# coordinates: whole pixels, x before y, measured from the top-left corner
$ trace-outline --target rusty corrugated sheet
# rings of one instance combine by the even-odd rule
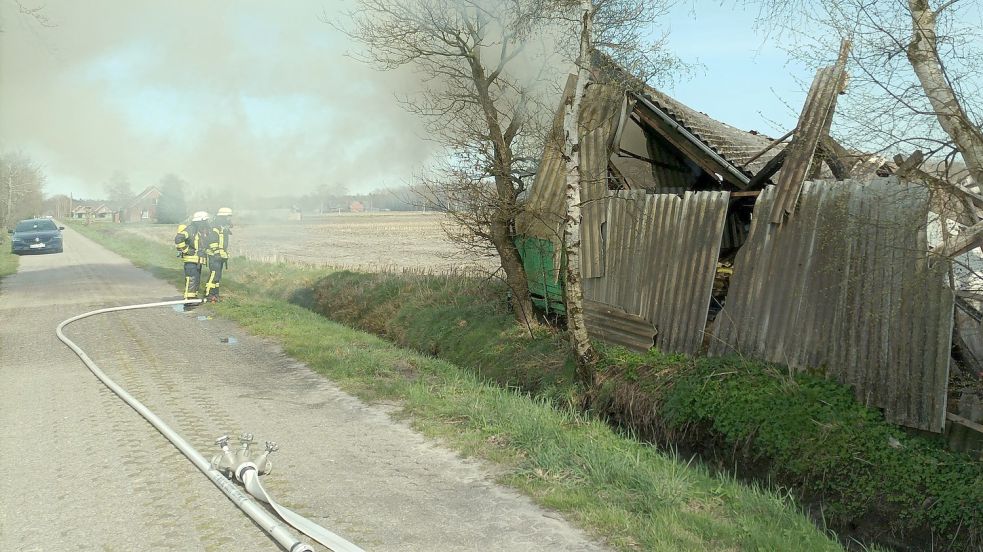
[[[612,141],[624,103],[624,94],[618,86],[591,84],[585,93],[581,115],[582,140],[581,149],[582,197],[582,274],[584,278],[598,277],[604,272],[601,247],[601,231],[606,215],[605,195],[608,188],[608,165],[612,150]],[[562,143],[552,139],[547,145],[526,205],[526,212],[518,220],[519,233],[551,240],[557,243],[562,242],[562,227],[565,211],[566,167],[561,154]],[[562,128],[563,112],[561,108],[556,115],[553,129]]]
[[[605,235],[605,272],[603,277],[585,280],[585,298],[619,308],[645,319],[657,329],[656,346],[665,351],[695,354],[701,349],[715,270],[729,199],[728,192],[686,192],[682,197],[672,194],[647,194],[642,191],[609,192],[607,225]]]
[[[624,93],[619,86],[594,84],[589,89],[590,94],[585,96],[585,107],[582,114],[581,174],[582,178],[582,221],[581,230],[582,258],[581,269],[583,278],[599,277],[604,274],[602,238],[602,230],[607,216],[608,166],[613,149],[612,142],[624,104]]]
[[[883,408],[888,422],[939,432],[944,427],[947,381],[954,301],[952,291],[944,287],[945,263],[929,263],[926,230],[929,194],[925,187],[890,178],[871,181],[807,182],[803,185],[797,215],[781,226],[769,224],[777,189],[768,186],[756,203],[749,238],[736,259],[733,277],[723,310],[716,318],[711,350],[715,354],[736,352],[801,369],[823,368],[830,377],[853,387],[859,401]]]
[[[562,145],[564,110],[566,103],[573,93],[576,82],[576,75],[569,75],[559,106],[555,113],[550,136],[545,145],[539,168],[525,204],[524,212],[517,218],[518,234],[550,240],[557,244],[562,243],[562,227],[564,214],[565,178],[566,169],[562,154]]]
[[[584,307],[585,321],[590,335],[616,345],[620,345],[634,351],[646,351],[653,347],[657,331],[651,323],[639,316],[628,313],[620,308],[589,300],[584,300]]]
[[[796,127],[795,135],[787,148],[787,158],[776,181],[777,196],[775,200],[777,208],[772,211],[771,223],[782,223],[786,215],[793,214],[802,184],[814,161],[816,150],[822,137],[828,134],[837,98],[845,80],[847,55],[851,43],[847,40],[842,45],[839,58],[836,65],[819,69],[811,87]]]

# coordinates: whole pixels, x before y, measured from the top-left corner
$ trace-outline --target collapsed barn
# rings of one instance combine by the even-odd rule
[[[948,284],[949,260],[930,252],[928,227],[937,198],[923,181],[897,176],[897,166],[880,157],[849,152],[828,136],[837,95],[843,91],[845,54],[839,62],[818,72],[795,130],[778,139],[733,128],[648,87],[639,92],[595,79],[587,88],[581,119],[582,242],[581,261],[587,329],[593,337],[634,349],[713,355],[737,353],[803,370],[817,370],[853,388],[859,401],[882,409],[887,421],[935,433],[983,412],[946,413],[956,295]],[[535,301],[546,310],[563,311],[561,258],[567,170],[558,139],[548,142],[523,215],[518,222],[519,242]],[[554,119],[554,131],[562,129],[562,107]],[[573,89],[569,82],[564,103]]]

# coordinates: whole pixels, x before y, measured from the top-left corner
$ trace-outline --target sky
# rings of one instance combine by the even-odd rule
[[[168,1],[132,0],[0,0],[0,150],[22,152],[40,164],[47,176],[45,193],[104,198],[107,183],[116,172],[127,176],[136,193],[171,172],[196,186],[251,195],[303,194],[323,185],[344,185],[352,194],[402,185],[440,154],[416,117],[404,111],[394,99],[420,83],[411,72],[381,72],[352,59],[353,43],[325,20],[341,21],[344,0],[296,0],[276,3],[253,0]],[[802,82],[811,79],[803,67],[791,64],[777,45],[752,31],[755,12],[715,0],[683,1],[667,18],[671,48],[694,69],[689,77],[664,88],[677,99],[726,123],[776,136],[793,127],[805,93]],[[41,7],[46,24],[21,13],[21,8]]]

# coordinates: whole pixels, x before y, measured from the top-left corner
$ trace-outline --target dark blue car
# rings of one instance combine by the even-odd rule
[[[16,254],[36,252],[54,252],[59,253],[63,251],[63,238],[61,230],[65,227],[59,227],[51,219],[30,219],[18,222],[11,232],[11,251]]]

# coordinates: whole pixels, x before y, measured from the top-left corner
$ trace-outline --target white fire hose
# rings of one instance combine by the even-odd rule
[[[68,324],[84,318],[104,313],[176,305],[201,304],[202,299],[171,301],[106,308],[92,311],[70,318],[60,323],[56,330],[57,337],[76,353],[94,375],[150,423],[196,466],[203,473],[235,504],[281,546],[289,552],[314,552],[310,545],[299,540],[277,519],[243,492],[229,479],[186,441],[144,405],[103,373],[92,359],[77,345],[63,334],[63,330]],[[244,461],[235,466],[234,475],[256,499],[269,504],[282,519],[311,538],[336,552],[365,552],[355,545],[273,501],[260,483],[256,464]]]

